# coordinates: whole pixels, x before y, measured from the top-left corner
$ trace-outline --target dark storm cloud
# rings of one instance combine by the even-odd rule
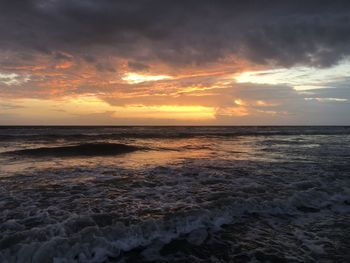
[[[156,0],[123,1],[101,0],[24,0],[20,1],[1,0],[0,5],[0,49],[14,51],[20,54],[36,53],[57,54],[54,52],[66,52],[74,56],[89,57],[100,56],[112,56],[145,61],[155,59],[161,60],[171,65],[191,63],[196,64],[211,62],[232,54],[248,59],[256,63],[263,64],[272,62],[284,66],[290,66],[296,64],[304,64],[320,66],[329,66],[350,53],[350,1],[295,1],[256,1],[249,0],[241,1],[218,1],[206,0],[200,1],[188,0],[184,1]]]

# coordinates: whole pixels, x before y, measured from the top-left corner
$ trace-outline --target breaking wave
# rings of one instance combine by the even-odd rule
[[[27,262],[28,258],[35,262],[47,262],[48,257],[56,262],[83,262],[87,263],[104,262],[114,262],[121,259],[124,254],[134,249],[142,249],[147,259],[147,248],[157,245],[159,250],[172,241],[181,237],[191,244],[199,246],[206,240],[211,233],[222,230],[222,226],[246,220],[249,216],[260,217],[268,217],[278,225],[278,218],[293,217],[297,220],[304,217],[309,218],[300,208],[310,208],[307,212],[312,215],[327,217],[327,211],[337,211],[338,217],[350,213],[349,196],[335,195],[331,196],[318,191],[300,191],[287,200],[279,199],[261,202],[256,199],[229,199],[216,203],[209,208],[180,213],[174,213],[159,219],[148,219],[138,223],[118,222],[118,214],[97,214],[73,215],[62,222],[54,224],[50,224],[45,227],[33,227],[27,230],[21,230],[22,226],[11,220],[2,225],[2,233],[11,232],[16,229],[17,233],[5,235],[0,239],[0,258],[4,263],[17,262]],[[293,234],[293,238],[298,238],[301,245],[305,247],[299,251],[299,260],[305,259],[305,249],[316,254],[324,254],[323,247],[321,240],[312,240],[296,228]],[[44,212],[36,220],[49,221],[49,214]]]

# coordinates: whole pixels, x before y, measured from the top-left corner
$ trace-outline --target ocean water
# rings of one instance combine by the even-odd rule
[[[25,262],[53,262],[57,263],[80,262],[262,262],[350,262],[350,127],[0,127],[0,263]]]

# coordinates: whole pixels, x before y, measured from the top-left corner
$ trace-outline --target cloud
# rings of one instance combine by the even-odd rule
[[[111,56],[147,61],[157,59],[170,65],[189,64],[204,64],[219,60],[231,55],[239,56],[259,64],[274,63],[284,66],[303,64],[319,66],[328,66],[349,55],[350,49],[350,26],[349,1],[291,1],[259,1],[255,0],[235,1],[153,0],[136,1],[88,0],[44,0],[24,0],[19,4],[9,0],[3,0],[0,4],[0,50],[14,50],[22,54],[64,52],[76,56]]]
[[[0,98],[7,99],[67,100],[91,95],[109,104],[108,109],[103,113],[87,112],[84,121],[88,122],[94,118],[88,117],[90,113],[107,123],[116,117],[109,111],[110,107],[134,107],[139,104],[143,107],[163,109],[167,106],[206,107],[214,111],[216,120],[207,123],[231,124],[254,124],[254,120],[263,123],[307,123],[307,119],[319,124],[328,117],[330,122],[350,123],[348,115],[350,98],[348,73],[350,64],[333,66],[350,56],[350,2],[335,0],[286,1],[242,0],[233,1],[223,0],[214,1],[210,0],[119,0],[23,0],[20,4],[9,0],[1,0],[0,5]],[[6,119],[14,117],[10,104],[5,101],[2,108],[7,110]],[[243,72],[241,79],[243,83],[237,83],[234,77]],[[146,123],[147,116],[143,118],[140,113],[139,123]],[[308,86],[313,90],[296,91],[297,85],[300,90]],[[129,123],[119,116],[119,122]],[[165,122],[152,118],[152,122]],[[61,119],[55,119],[58,123],[65,119]],[[27,118],[23,115],[18,120]]]

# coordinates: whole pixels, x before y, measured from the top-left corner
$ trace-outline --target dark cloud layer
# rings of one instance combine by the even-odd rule
[[[330,1],[320,0],[300,1],[294,0],[284,1],[246,0],[242,1],[148,0],[128,1],[100,0],[24,0],[20,1],[2,0],[0,4],[0,50],[15,52],[24,58],[37,53],[54,54],[65,54],[55,52],[62,52],[96,61],[95,57],[112,56],[125,58],[147,64],[147,61],[157,59],[170,65],[189,64],[201,64],[216,61],[229,55],[235,55],[259,64],[273,63],[284,66],[303,64],[318,66],[329,66],[350,53],[350,1]],[[113,71],[112,66],[95,63],[100,71]],[[139,69],[141,64],[129,64]]]

